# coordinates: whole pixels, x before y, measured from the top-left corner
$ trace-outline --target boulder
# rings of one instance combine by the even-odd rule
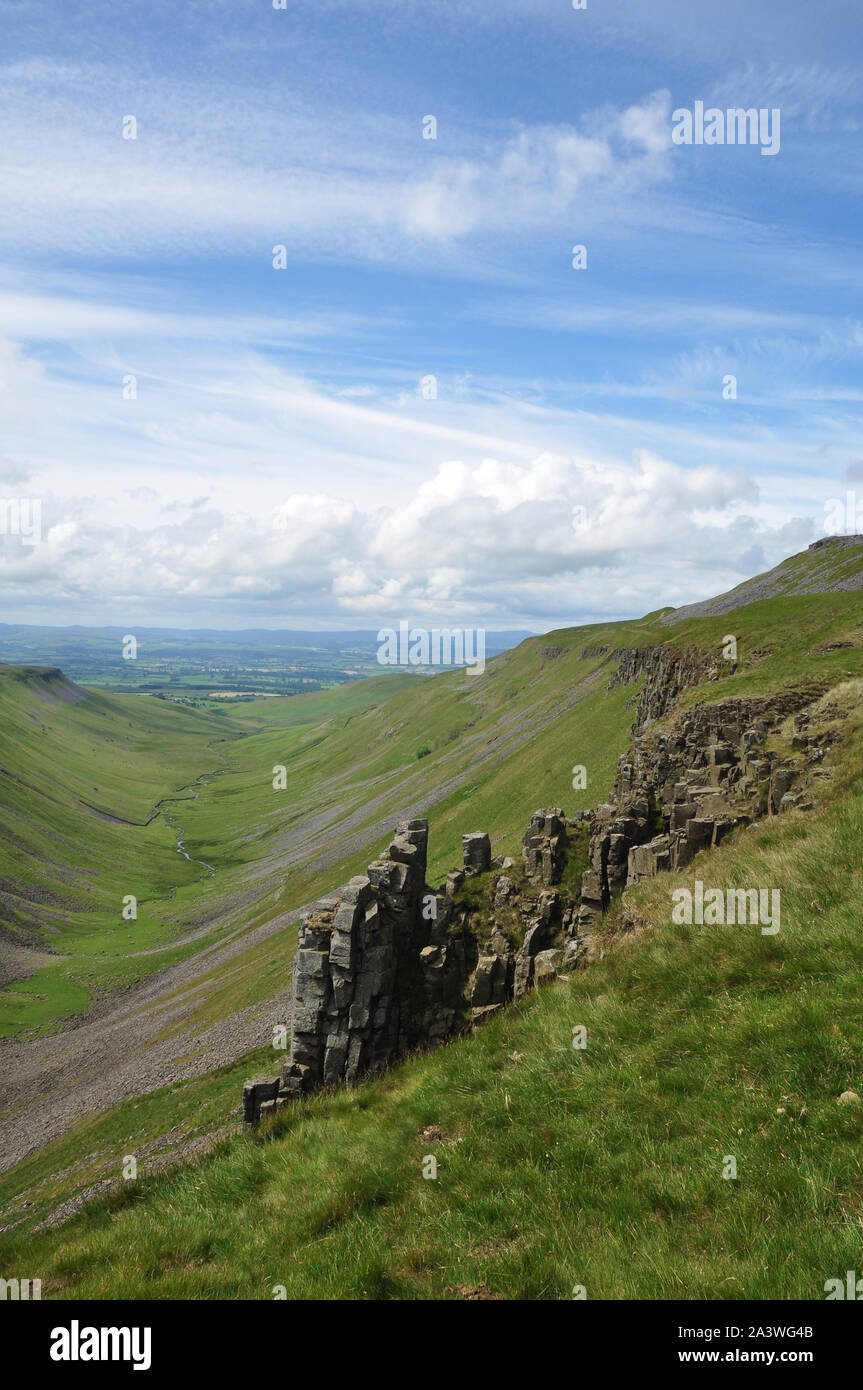
[[[465,878],[465,874],[463,870],[452,870],[447,875],[445,886],[445,893],[448,898],[453,898],[464,882]]]
[[[514,881],[505,874],[501,874],[496,883],[493,906],[496,911],[505,907],[510,900],[518,896],[518,891]]]
[[[534,959],[533,980],[536,987],[552,982],[556,979],[559,968],[564,958],[564,952],[559,949],[547,949],[537,953]]]
[[[476,1008],[505,1002],[506,992],[507,968],[506,962],[499,955],[480,955],[476,968],[471,999],[472,1006]]]

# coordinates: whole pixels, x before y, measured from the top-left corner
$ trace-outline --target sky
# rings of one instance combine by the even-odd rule
[[[363,629],[400,622],[537,630],[638,615],[722,592],[835,529],[863,530],[863,258],[859,240],[863,163],[863,30],[855,0],[586,0],[434,0],[177,0],[45,7],[41,0],[0,1],[0,622]],[[775,121],[780,145],[674,142],[675,112],[752,107]]]

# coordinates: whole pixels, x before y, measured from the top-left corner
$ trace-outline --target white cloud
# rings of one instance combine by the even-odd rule
[[[382,318],[350,313],[269,314],[225,314],[187,309],[182,313],[170,310],[167,290],[151,282],[146,287],[147,306],[123,300],[124,286],[113,284],[111,300],[84,293],[44,293],[0,287],[0,319],[8,336],[28,341],[48,340],[80,345],[88,341],[156,339],[164,343],[193,340],[213,342],[254,343],[257,347],[305,343],[327,337],[353,335],[367,331],[373,322],[379,330]],[[8,354],[17,350],[0,342],[0,391],[9,365]],[[134,296],[137,290],[127,286],[126,293]]]
[[[27,551],[14,536],[5,538],[0,553],[0,583],[22,616],[44,607],[58,611],[65,595],[76,616],[99,608],[104,621],[215,621],[221,624],[365,624],[409,618],[479,625],[511,620],[545,627],[590,616],[631,615],[727,586],[745,576],[743,560],[757,543],[772,559],[782,558],[788,535],[762,516],[756,487],[746,473],[707,467],[691,470],[645,450],[630,461],[612,464],[545,453],[524,465],[489,458],[473,468],[458,460],[443,464],[401,504],[371,510],[321,493],[293,492],[267,519],[195,508],[180,523],[114,526],[103,501],[93,499],[66,517],[59,499],[45,499],[47,532],[43,544]]]

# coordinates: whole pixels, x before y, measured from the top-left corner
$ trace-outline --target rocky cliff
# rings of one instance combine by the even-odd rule
[[[708,653],[666,645],[619,652],[610,684],[638,684],[631,747],[621,758],[608,801],[568,818],[559,807],[535,812],[524,835],[521,860],[493,858],[488,833],[475,832],[462,836],[463,862],[438,889],[426,884],[428,822],[416,819],[397,826],[388,849],[361,875],[302,914],[294,969],[291,1053],[280,1080],[253,1078],[244,1087],[244,1118],[249,1122],[312,1089],[377,1073],[413,1049],[433,1047],[476,1025],[514,999],[584,961],[592,935],[613,897],[658,872],[682,870],[701,850],[719,845],[731,831],[760,817],[809,806],[812,784],[830,771],[824,766],[825,751],[838,736],[836,722],[813,714],[824,687],[811,684],[766,697],[703,702],[673,713],[682,690],[713,676]]]
[[[807,713],[823,694],[824,686],[815,682],[766,697],[700,703],[655,727],[687,686],[714,676],[708,657],[695,651],[662,646],[623,653],[610,685],[642,679],[630,751],[621,757],[609,800],[596,808],[590,837],[589,866],[583,878],[578,923],[582,934],[594,928],[613,896],[656,872],[683,870],[700,850],[719,845],[729,832],[762,816],[809,804],[803,787],[812,768],[822,762],[825,748],[837,735],[829,726],[819,734],[802,732],[811,723]],[[764,746],[794,716],[798,725],[787,754]]]
[[[450,872],[441,890],[425,884],[429,823],[417,819],[398,825],[387,851],[336,893],[312,905],[301,917],[294,970],[290,1060],[285,1064],[279,1084],[271,1078],[251,1078],[243,1089],[244,1118],[248,1122],[323,1084],[352,1083],[363,1074],[376,1074],[413,1049],[433,1047],[468,1029],[539,983],[554,978],[563,959],[574,956],[577,901],[555,888],[564,873],[571,836],[583,831],[587,820],[566,821],[561,810],[536,813],[524,838],[523,863],[492,857],[489,835],[479,831],[462,836],[463,866]]]

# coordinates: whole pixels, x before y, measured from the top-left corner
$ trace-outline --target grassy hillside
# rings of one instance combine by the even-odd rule
[[[607,689],[619,648],[665,641],[715,652],[719,678],[706,687],[712,697],[757,693],[810,678],[829,683],[863,673],[863,595],[859,591],[765,600],[723,616],[690,618],[667,629],[660,613],[643,620],[564,630],[531,640],[489,662],[485,674],[443,673],[431,680],[389,675],[320,694],[255,702],[226,717],[172,707],[146,697],[86,693],[33,668],[0,668],[2,798],[0,866],[4,936],[33,938],[58,957],[0,995],[0,1033],[40,1025],[88,1008],[93,997],[167,967],[225,936],[269,923],[365,868],[397,819],[413,813],[431,818],[430,878],[439,880],[460,858],[460,836],[468,829],[490,829],[499,852],[515,853],[528,816],[540,804],[585,808],[603,799],[630,733],[632,688]],[[192,1005],[194,1018],[211,1021],[271,994],[293,960],[292,930],[216,972]],[[719,654],[729,630],[738,638],[739,661],[733,676]],[[140,898],[137,922],[123,922],[119,908],[128,892]],[[185,797],[145,824],[161,796]],[[587,788],[572,791],[573,766],[587,768]],[[277,766],[287,769],[285,789],[273,789]],[[192,862],[176,852],[179,827]],[[704,698],[705,688],[695,687],[684,699]]]
[[[87,887],[76,898],[64,897],[55,918],[42,914],[41,945],[87,961],[49,965],[3,994],[5,1032],[88,1008],[93,990],[129,984],[234,930],[249,931],[293,909],[362,869],[379,850],[394,822],[408,813],[431,812],[433,819],[431,874],[440,876],[460,858],[460,838],[465,829],[490,827],[500,844],[515,846],[535,802],[562,799],[587,807],[608,783],[631,721],[623,688],[607,696],[608,658],[579,656],[596,629],[569,630],[557,645],[535,640],[490,662],[483,677],[454,672],[427,679],[382,677],[339,691],[245,705],[239,719],[177,709],[143,697],[89,693],[84,700],[52,706],[43,721],[48,733],[33,732],[27,684],[10,694],[9,757],[20,780],[20,815],[58,826]],[[219,972],[196,999],[194,1018],[205,1019],[245,1007],[273,990],[273,974],[290,970],[295,934],[287,931],[269,950],[269,974],[262,970],[260,947],[228,967],[229,989],[221,992]],[[116,721],[126,716],[130,700],[142,714],[137,730],[148,771],[138,779],[135,748],[118,759]],[[24,843],[28,874],[41,879],[46,860],[56,878],[68,872],[62,853],[46,849],[34,835]],[[104,814],[143,822],[161,795],[177,791],[202,774],[204,780],[148,826],[107,823]],[[50,780],[68,745],[72,769],[52,822],[46,809],[56,797]],[[134,930],[119,918],[122,897],[134,891],[142,903]],[[590,768],[587,790],[573,794],[571,768],[576,761]],[[36,737],[44,738],[44,774],[29,771]],[[192,864],[176,854],[176,826],[180,827]],[[273,773],[278,765],[287,768],[287,786],[274,790]],[[91,786],[77,772],[78,747],[83,768],[91,769]],[[82,854],[82,816],[88,827],[88,843]]]
[[[650,927],[597,964],[507,1010],[472,1039],[411,1061],[372,1085],[316,1097],[289,1113],[270,1133],[226,1138],[214,1153],[168,1177],[130,1181],[110,1204],[97,1204],[58,1232],[6,1237],[5,1262],[40,1272],[46,1297],[214,1297],[271,1298],[278,1284],[292,1297],[569,1298],[579,1283],[591,1298],[822,1298],[824,1281],[858,1265],[863,1220],[863,1106],[837,1102],[849,1087],[863,1093],[863,1038],[859,1024],[859,983],[863,957],[858,908],[860,836],[863,831],[863,732],[858,711],[835,778],[815,816],[798,815],[746,831],[684,876],[660,876],[628,896]],[[763,938],[756,928],[689,928],[670,925],[670,887],[692,884],[695,875],[718,887],[749,882],[782,886],[782,932]],[[569,1043],[574,1023],[587,1026],[587,1049],[576,1053]],[[113,1132],[118,1157],[134,1123],[129,1113]],[[432,1153],[439,1163],[436,1181],[422,1178],[423,1158]],[[737,1158],[737,1180],[722,1178],[728,1156]]]
[[[234,773],[233,743],[254,728],[267,728],[267,701],[243,707],[244,720],[168,704],[151,697],[83,690],[54,668],[0,666],[0,984],[0,1035],[51,1024],[87,1009],[102,993],[130,985],[205,945],[199,934],[188,940],[189,929],[211,919],[215,939],[228,924],[202,902],[204,890],[231,859],[233,843],[244,838],[245,825],[218,817],[218,842],[209,861],[186,843],[188,858],[178,851],[178,835],[185,832],[188,816],[219,780]],[[385,678],[277,702],[287,724],[299,727],[337,715],[346,717],[408,680]],[[138,899],[136,920],[122,918],[123,899],[130,894]]]
[[[120,1207],[93,1211],[34,1240],[50,1293],[133,1296],[144,1277],[159,1296],[269,1296],[272,1284],[286,1284],[289,1295],[451,1297],[566,1297],[577,1282],[593,1297],[819,1297],[808,1285],[855,1267],[851,1246],[860,1238],[860,1107],[836,1105],[843,1089],[863,1090],[855,997],[861,963],[854,918],[863,754],[856,713],[863,676],[863,591],[762,598],[725,614],[668,616],[554,632],[494,659],[481,677],[455,671],[429,680],[388,676],[319,695],[258,702],[221,717],[158,707],[171,724],[135,735],[152,741],[145,804],[174,788],[208,772],[172,830],[160,817],[147,828],[174,866],[174,893],[152,906],[154,950],[144,958],[130,951],[115,921],[102,934],[97,958],[82,935],[81,962],[102,984],[135,978],[187,956],[196,972],[142,1007],[156,1022],[140,1051],[169,1036],[182,1037],[189,1057],[201,1052],[200,1030],[252,1012],[249,1055],[100,1112],[91,1111],[0,1178],[0,1218],[13,1254],[57,1204],[120,1174],[124,1154],[140,1154],[142,1179],[120,1185]],[[411,1062],[373,1085],[304,1102],[268,1140],[234,1135],[240,1079],[273,1063],[267,1002],[287,1000],[295,939],[289,912],[364,868],[402,816],[429,815],[432,883],[459,860],[463,832],[490,829],[497,853],[516,853],[529,815],[540,805],[590,806],[605,798],[634,717],[640,685],[608,687],[620,649],[663,642],[701,652],[707,680],[683,692],[681,704],[764,694],[789,686],[839,691],[852,716],[835,783],[823,782],[819,810],[748,830],[697,863],[697,876],[717,886],[755,882],[782,887],[782,934],[768,939],[743,930],[671,927],[669,892],[694,878],[661,876],[626,897],[650,926],[580,974],[509,1010],[473,1039]],[[33,1003],[11,1025],[56,1017],[55,971],[74,980],[70,959],[27,980]],[[153,1171],[177,1142],[211,1144],[218,1150],[169,1179]],[[81,701],[50,707],[55,759],[68,718],[96,720]],[[187,851],[215,871],[185,877],[172,840],[181,822]],[[101,808],[116,812],[132,794],[105,775]],[[119,864],[145,832],[96,819],[123,839]],[[591,1045],[579,1055],[568,1045],[573,1023],[587,1024]],[[116,716],[146,703],[137,697],[101,697]],[[230,933],[238,944],[227,960],[201,954]],[[441,1164],[437,1181],[422,1180],[420,1159],[433,1151]],[[32,739],[22,681],[12,713]],[[739,1179],[722,1180],[723,1156],[738,1157]],[[572,791],[573,766],[587,767],[587,789]],[[738,639],[736,666],[721,656],[729,633]],[[39,824],[44,780],[26,805]],[[287,786],[273,788],[275,766],[286,767]]]
[[[178,887],[196,882],[204,872],[176,852],[176,836],[165,816],[153,816],[159,799],[178,793],[204,771],[223,767],[229,720],[167,707],[153,699],[83,691],[52,668],[0,666],[0,968],[10,983],[0,997],[0,1032],[52,1021],[87,1007],[94,992],[129,979],[120,961],[127,953],[155,947],[169,935],[159,909]],[[29,979],[15,980],[16,974],[28,974],[28,948],[37,943],[57,959]],[[123,897],[133,893],[140,903],[137,921],[122,920]]]

